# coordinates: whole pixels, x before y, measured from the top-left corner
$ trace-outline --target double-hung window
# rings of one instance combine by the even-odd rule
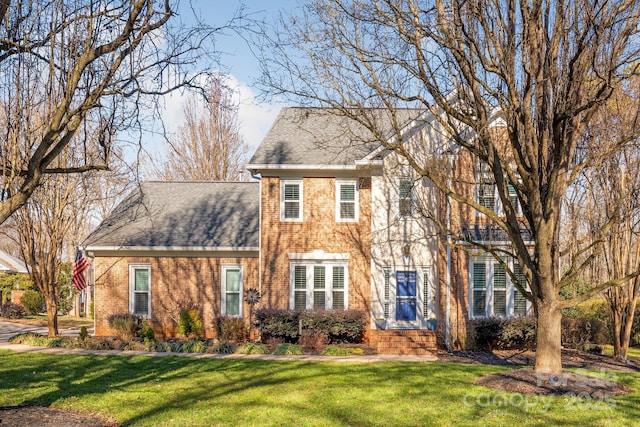
[[[354,222],[358,220],[358,184],[356,180],[351,181],[336,181],[336,217],[337,221],[350,222]]]
[[[291,264],[291,307],[296,310],[321,310],[328,309],[341,310],[347,308],[348,300],[346,277],[346,264],[331,262],[313,262],[309,263],[298,261]]]
[[[302,180],[281,180],[280,194],[281,220],[284,221],[302,221],[303,215],[303,185]]]
[[[222,315],[227,316],[233,316],[242,317],[242,265],[222,265],[222,284],[221,307]]]
[[[150,274],[150,264],[131,264],[129,267],[129,290],[130,296],[129,300],[130,312],[137,315],[148,319],[151,315],[151,297]]]
[[[500,214],[504,214],[505,210],[498,194],[495,179],[487,163],[481,163],[478,167],[476,174],[477,190],[477,198],[478,204]],[[507,182],[507,189],[508,199],[514,209],[516,214],[520,214],[520,205],[516,189],[513,184]]]
[[[477,190],[478,204],[493,211],[496,211],[496,190],[494,178],[488,164],[481,162],[476,173]]]

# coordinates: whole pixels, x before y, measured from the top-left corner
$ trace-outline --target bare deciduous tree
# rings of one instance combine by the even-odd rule
[[[560,275],[560,230],[563,218],[562,203],[570,186],[602,153],[594,152],[585,129],[596,112],[603,107],[616,87],[637,72],[640,3],[634,0],[612,1],[431,0],[321,0],[310,3],[303,17],[281,21],[281,32],[262,50],[270,54],[261,61],[265,68],[263,83],[269,94],[286,95],[295,101],[329,106],[367,127],[382,145],[406,157],[419,175],[428,178],[450,201],[468,206],[488,217],[511,241],[510,255],[517,260],[528,280],[530,298],[537,318],[536,372],[553,374],[561,372],[561,310],[639,275],[637,270],[594,285],[588,293],[566,301],[560,297],[560,289],[574,281],[595,257],[590,256],[573,263]],[[446,140],[450,140],[480,162],[487,164],[504,209],[502,216],[452,186],[426,162],[403,147],[403,127],[395,111],[398,106],[420,107],[433,112]],[[388,109],[395,135],[385,134],[367,112],[370,107]],[[503,145],[498,147],[492,127],[498,111],[504,123]],[[609,221],[600,230],[593,230],[595,244],[588,247],[595,254],[603,245]],[[626,144],[639,129],[628,129],[628,133],[610,146],[613,151]],[[521,215],[534,241],[532,249],[522,231]],[[519,215],[510,197],[510,185],[523,209]]]
[[[190,97],[184,104],[185,121],[179,128],[174,143],[168,142],[167,159],[158,175],[167,180],[194,180],[227,181],[244,180],[242,168],[247,159],[248,147],[239,132],[238,115],[238,104],[234,99],[234,91],[226,86],[222,76],[217,76],[210,79],[207,86],[206,101],[203,106],[195,97]]]
[[[201,73],[191,72],[196,64],[202,67],[209,53],[206,42],[219,29],[207,27],[186,28],[175,11],[177,1],[135,0],[130,2],[73,0],[69,1],[18,0],[10,3],[0,30],[0,189],[0,224],[22,206],[42,183],[46,175],[83,172],[108,169],[110,153],[118,132],[127,131],[130,139],[147,124],[145,120],[160,96],[176,89],[193,86]],[[100,136],[76,147],[83,154],[72,161],[57,161],[75,135],[84,125],[94,129]],[[33,110],[44,116],[42,121],[32,121]]]
[[[597,254],[585,277],[589,281],[597,283],[613,278],[632,277],[626,284],[607,289],[603,294],[611,310],[614,357],[626,359],[631,337],[631,332],[640,285],[640,278],[634,274],[640,266],[640,176],[637,172],[640,167],[640,147],[636,138],[631,143],[609,155],[603,155],[600,161],[584,171],[584,178],[577,181],[576,192],[581,195],[579,220],[583,221],[583,226],[574,232],[574,238],[583,239],[595,244],[591,231],[595,229],[608,230],[603,239],[603,250]],[[619,88],[604,108],[597,113],[588,129],[588,135],[600,144],[602,152],[611,152],[609,145],[615,144],[628,135],[628,130],[637,128],[640,117],[640,107],[637,101],[639,93],[640,81],[635,78]]]

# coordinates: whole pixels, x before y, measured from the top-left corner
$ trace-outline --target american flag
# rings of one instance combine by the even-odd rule
[[[82,253],[78,248],[76,255],[74,263],[73,274],[72,281],[77,290],[80,291],[87,287],[87,284],[84,275],[84,271],[88,269],[89,265]]]

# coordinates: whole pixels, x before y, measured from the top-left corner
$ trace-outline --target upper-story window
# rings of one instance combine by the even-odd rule
[[[303,217],[303,185],[302,180],[281,180],[280,198],[281,212],[280,216],[282,221],[302,221]]]
[[[346,222],[354,222],[358,220],[358,184],[356,180],[350,180],[346,181],[336,181],[336,220]]]
[[[412,192],[413,182],[409,179],[401,179],[399,182],[399,215],[402,217],[406,217],[411,216],[412,212]]]
[[[488,164],[484,163],[480,163],[476,174],[477,192],[477,200],[478,204],[491,210],[499,214],[504,214],[503,204],[501,202],[497,189],[494,176]],[[507,183],[508,197],[517,215],[520,211],[520,203],[515,188],[511,183]]]

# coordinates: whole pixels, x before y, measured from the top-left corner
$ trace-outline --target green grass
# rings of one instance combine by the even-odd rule
[[[628,350],[627,357],[630,358],[640,358],[640,348],[636,347],[630,347]],[[603,354],[612,355],[613,353],[613,346],[611,345],[602,345],[603,350]]]
[[[0,406],[37,405],[101,414],[125,425],[156,426],[222,426],[233,425],[278,426],[437,426],[566,425],[615,426],[635,424],[640,417],[640,395],[639,391],[604,401],[563,397],[524,396],[504,393],[473,385],[474,380],[479,376],[507,369],[493,366],[436,363],[317,363],[244,359],[199,359],[176,357],[110,356],[55,356],[36,353],[19,354],[0,350]],[[616,373],[616,379],[640,391],[640,374]]]

